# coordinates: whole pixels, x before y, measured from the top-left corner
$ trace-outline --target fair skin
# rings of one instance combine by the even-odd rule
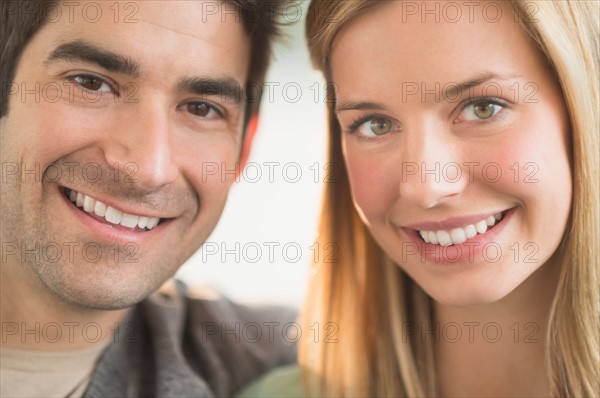
[[[337,87],[336,114],[342,130],[342,145],[356,208],[379,244],[394,261],[434,299],[435,320],[442,327],[455,323],[462,326],[463,338],[452,342],[455,332],[434,344],[438,390],[442,396],[548,396],[550,383],[545,374],[544,343],[548,313],[560,270],[559,262],[553,257],[563,236],[571,203],[571,176],[568,143],[568,118],[560,89],[543,60],[504,4],[500,21],[491,22],[476,13],[473,22],[466,17],[454,22],[405,16],[400,2],[393,2],[358,17],[340,31],[333,44],[331,56],[332,78]],[[462,237],[459,229],[471,235],[471,225],[490,218],[494,221],[476,234]],[[483,325],[494,325],[493,329],[482,338]],[[470,321],[475,325],[472,341],[468,337]],[[431,239],[429,230],[436,233],[437,242]],[[503,334],[494,343],[497,329]],[[446,90],[446,96],[433,93]],[[467,88],[458,94],[456,87]],[[483,165],[493,165],[484,172]]]
[[[244,96],[235,98],[227,88],[245,86],[249,61],[249,40],[239,19],[229,18],[222,22],[220,14],[208,19],[198,1],[180,2],[138,2],[133,23],[124,21],[134,8],[123,9],[116,23],[113,2],[101,2],[103,18],[92,23],[88,15],[76,9],[71,20],[69,8],[62,4],[64,17],[43,26],[26,47],[17,66],[14,82],[31,90],[38,82],[43,89],[40,97],[14,95],[9,98],[8,114],[1,121],[2,161],[40,172],[22,179],[20,175],[2,184],[2,241],[17,244],[17,253],[4,256],[1,270],[2,324],[15,323],[31,330],[38,322],[41,328],[51,322],[61,325],[62,338],[35,339],[35,335],[10,334],[2,346],[46,350],[78,349],[91,344],[81,330],[89,322],[99,323],[104,342],[110,340],[113,326],[124,317],[126,309],[156,290],[206,239],[218,221],[236,173],[220,173],[240,168],[247,158],[257,120],[253,120],[243,140]],[[128,214],[139,223],[134,226],[116,224],[75,204],[68,198],[71,189]],[[160,218],[159,224],[151,229],[142,227],[137,216]],[[37,246],[38,254],[22,255],[21,248]],[[74,335],[68,336],[72,322],[77,323]],[[56,248],[60,249],[61,258],[55,262]]]

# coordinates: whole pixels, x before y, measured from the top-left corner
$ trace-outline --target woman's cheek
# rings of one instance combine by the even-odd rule
[[[388,159],[382,156],[378,156],[375,154],[366,154],[347,152],[345,156],[346,165],[350,182],[353,199],[360,209],[363,214],[369,219],[384,217],[393,206],[398,197],[399,189],[401,166],[395,168]]]

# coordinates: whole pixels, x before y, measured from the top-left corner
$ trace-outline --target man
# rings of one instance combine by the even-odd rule
[[[3,88],[0,115],[2,168],[2,253],[1,276],[2,357],[2,396],[228,396],[267,369],[294,359],[290,347],[279,346],[281,322],[291,314],[250,310],[221,299],[189,299],[182,284],[166,294],[153,294],[208,237],[220,217],[231,184],[247,160],[256,125],[258,102],[249,100],[242,87],[262,85],[281,4],[238,0],[232,1],[120,2],[86,2],[22,1],[2,3],[0,80]],[[226,172],[214,173],[215,165]]]

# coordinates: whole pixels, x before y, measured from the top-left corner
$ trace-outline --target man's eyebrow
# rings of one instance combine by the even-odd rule
[[[46,65],[56,60],[77,61],[88,63],[95,64],[111,72],[124,74],[137,79],[140,76],[139,67],[135,61],[128,57],[84,41],[73,41],[60,45],[52,51],[44,62]]]
[[[208,78],[204,77],[194,77],[192,78],[187,78],[180,81],[177,86],[179,90],[192,93],[201,96],[220,96],[222,100],[235,103],[240,103],[242,98],[242,90],[240,82],[231,77]]]

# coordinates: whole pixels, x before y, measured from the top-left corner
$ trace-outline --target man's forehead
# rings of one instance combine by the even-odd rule
[[[68,9],[73,6],[68,1],[60,5],[65,10],[64,17],[54,23],[48,23],[44,28],[51,39],[51,44],[46,46],[49,53],[65,43],[80,41],[90,43],[130,58],[138,64],[142,73],[160,63],[176,68],[185,67],[208,70],[218,65],[220,69],[232,69],[228,73],[245,74],[249,60],[249,38],[240,19],[230,15],[225,18],[213,14],[206,16],[206,9],[201,3],[224,5],[220,2],[184,1],[151,1],[147,2],[93,2],[98,11],[84,11],[85,4],[79,12]],[[116,7],[123,7],[134,3],[136,8],[130,8],[128,18],[123,17],[124,8],[116,12]]]
[[[209,40],[215,43],[214,39],[230,32],[242,33],[242,37],[247,35],[241,13],[232,3],[212,0],[180,0],[174,1],[155,0],[151,1],[104,2],[90,1],[75,2],[65,1],[59,3],[58,18],[49,17],[48,22],[64,26],[82,27],[96,31],[103,30],[124,29],[133,31],[137,28],[146,29],[151,26],[164,33],[172,33],[186,36],[190,39]]]
[[[244,27],[244,16],[253,16],[252,12],[259,12],[255,10],[243,10],[236,1],[218,0],[163,0],[141,1],[99,1],[83,0],[75,2],[62,0],[57,2],[48,8],[48,15],[45,20],[51,23],[56,23],[66,20],[72,23],[80,18],[91,24],[98,24],[104,22],[111,21],[115,23],[134,24],[142,22],[146,22],[171,29],[175,26],[181,34],[193,35],[194,30],[202,23],[229,22],[234,22]]]
[[[141,2],[139,11],[141,23],[145,23],[180,35],[187,36],[191,39],[209,40],[213,43],[220,43],[218,39],[227,31],[236,31],[243,36],[247,36],[239,11],[230,3],[226,3],[219,1],[193,1]]]

